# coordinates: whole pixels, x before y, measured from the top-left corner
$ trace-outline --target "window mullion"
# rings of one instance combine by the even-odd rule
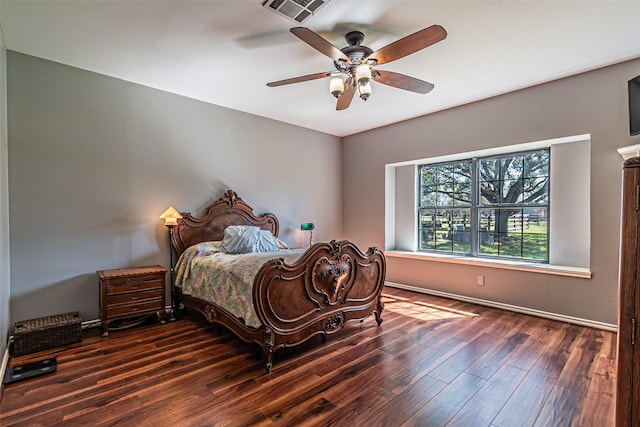
[[[471,256],[477,256],[479,251],[478,248],[478,237],[479,217],[478,213],[479,187],[478,163],[477,158],[473,158],[471,166],[471,175],[472,179],[471,188],[471,205],[470,209],[471,219],[470,241],[471,249]]]

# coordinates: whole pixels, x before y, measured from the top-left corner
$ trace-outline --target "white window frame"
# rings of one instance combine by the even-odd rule
[[[591,134],[578,135],[474,151],[444,155],[393,163],[385,165],[385,254],[392,257],[410,258],[438,262],[483,266],[585,278],[591,278],[590,263],[590,159]],[[551,173],[554,177],[550,186],[549,264],[544,264],[494,259],[482,259],[464,256],[419,252],[417,234],[417,164],[438,163],[473,157],[481,157],[542,148],[551,147]]]
[[[417,208],[418,216],[418,222],[417,229],[419,245],[418,250],[431,253],[455,254],[459,253],[462,256],[468,256],[482,258],[506,259],[514,261],[521,261],[537,263],[548,263],[549,231],[548,225],[545,235],[546,255],[544,259],[532,259],[521,257],[499,255],[483,254],[480,249],[480,243],[478,237],[480,222],[479,216],[482,210],[488,210],[503,209],[508,206],[513,209],[542,208],[546,209],[546,220],[549,216],[549,181],[547,182],[546,203],[520,203],[507,205],[500,203],[493,205],[480,203],[480,177],[479,164],[484,160],[502,159],[539,152],[543,150],[550,151],[548,147],[531,150],[505,153],[494,155],[463,159],[435,164],[417,164],[418,172],[417,176],[418,182]],[[468,205],[452,206],[421,206],[422,181],[420,170],[424,167],[443,165],[451,165],[464,162],[468,163],[471,183]],[[420,213],[423,209],[430,210],[469,210],[469,222],[468,239],[469,253],[430,249],[424,249],[420,247]],[[546,169],[550,179],[550,159]]]

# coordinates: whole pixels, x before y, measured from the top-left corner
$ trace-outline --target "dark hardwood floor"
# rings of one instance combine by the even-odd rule
[[[361,324],[351,323],[322,343],[319,336],[300,346],[276,353],[272,374],[266,375],[253,346],[244,343],[227,331],[211,325],[196,315],[166,325],[145,325],[113,333],[100,339],[97,329],[84,331],[84,342],[11,360],[11,366],[54,355],[58,358],[57,372],[5,386],[0,403],[0,426],[38,426],[71,425],[90,426],[209,426],[228,425],[241,426],[298,425],[321,426],[452,426],[475,427],[575,426],[602,427],[613,426],[615,382],[615,333],[608,332],[385,287],[384,321],[379,328],[372,316]]]

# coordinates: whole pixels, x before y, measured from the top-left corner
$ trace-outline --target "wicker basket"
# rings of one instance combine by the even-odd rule
[[[82,320],[77,312],[62,314],[16,322],[14,332],[14,340],[13,355],[18,356],[52,348],[81,341],[81,324]]]

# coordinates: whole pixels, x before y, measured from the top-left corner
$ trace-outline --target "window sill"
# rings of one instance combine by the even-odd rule
[[[394,250],[388,250],[383,253],[388,257],[403,258],[419,260],[477,266],[502,269],[522,271],[581,278],[590,279],[592,275],[591,271],[587,268],[532,263],[494,259],[477,258],[451,255],[443,255],[431,253],[417,252]]]

